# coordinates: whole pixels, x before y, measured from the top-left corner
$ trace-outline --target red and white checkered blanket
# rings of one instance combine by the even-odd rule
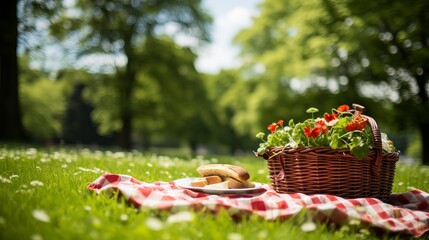
[[[233,216],[243,216],[255,213],[266,220],[285,219],[298,214],[304,207],[313,213],[316,219],[327,220],[341,225],[353,220],[358,220],[364,224],[392,232],[410,234],[415,237],[419,237],[429,230],[429,194],[420,190],[413,190],[409,192],[400,194],[392,194],[390,204],[385,203],[373,198],[346,199],[330,195],[307,195],[299,193],[289,194],[280,194],[271,189],[269,185],[263,185],[266,191],[257,193],[242,195],[213,195],[189,190],[178,186],[173,182],[159,182],[148,183],[139,181],[127,175],[105,173],[88,186],[88,190],[110,194],[117,191],[137,208],[150,208],[162,210],[177,211],[185,209],[207,209],[215,213],[222,208],[227,210]]]

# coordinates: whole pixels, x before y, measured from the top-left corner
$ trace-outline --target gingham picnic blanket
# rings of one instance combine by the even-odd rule
[[[307,195],[299,193],[289,194],[280,194],[276,192],[267,184],[263,185],[264,191],[250,194],[240,195],[233,194],[215,195],[194,191],[180,187],[173,181],[169,182],[158,181],[151,183],[143,182],[127,175],[105,173],[93,182],[87,186],[88,190],[110,195],[117,192],[124,197],[137,208],[148,208],[175,212],[188,209],[200,210],[204,209],[210,212],[216,213],[221,209],[226,209],[231,215],[240,217],[252,214],[256,214],[266,220],[285,219],[296,215],[305,208],[314,215],[315,219],[333,222],[341,226],[353,220],[358,220],[363,224],[390,232],[409,234],[415,237],[419,237],[429,230],[429,194],[420,190],[414,190],[400,194],[391,194],[390,205],[374,198],[368,198],[346,199],[330,195],[319,194],[315,195]]]

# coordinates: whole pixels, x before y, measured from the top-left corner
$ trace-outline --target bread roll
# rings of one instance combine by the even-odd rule
[[[203,165],[197,168],[197,172],[198,172],[203,176],[219,176],[225,178],[227,177],[232,178],[240,182],[245,183],[250,177],[249,173],[243,168],[238,166],[227,164],[209,164],[207,165]]]
[[[226,177],[225,180],[226,181],[228,182],[228,186],[230,189],[249,188],[254,188],[255,186],[255,184],[251,182],[247,181],[245,182],[241,182],[236,180],[232,178]]]
[[[207,185],[208,183],[206,179],[202,178],[198,178],[190,182],[190,185],[194,187],[203,187]]]
[[[219,183],[223,181],[219,176],[208,176],[206,177],[198,178],[190,182],[190,185],[196,187],[203,187],[207,185]]]
[[[207,181],[208,185],[213,184],[219,183],[223,181],[219,176],[208,176],[203,178]]]

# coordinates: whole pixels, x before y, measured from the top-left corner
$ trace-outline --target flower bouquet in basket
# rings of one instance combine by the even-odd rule
[[[292,118],[286,125],[282,119],[267,126],[270,133],[266,137],[262,131],[255,136],[262,140],[256,154],[263,157],[267,160],[270,178],[276,191],[283,193],[290,193],[299,192],[309,194],[331,194],[348,198],[365,197],[374,197],[387,201],[391,192],[396,164],[399,158],[399,153],[385,134],[380,132],[375,120],[369,116],[363,115],[364,107],[354,104],[352,109],[347,105],[342,105],[328,113],[324,113],[323,117],[314,117],[319,111],[315,108],[311,108],[306,111],[312,116],[303,122],[295,123]]]

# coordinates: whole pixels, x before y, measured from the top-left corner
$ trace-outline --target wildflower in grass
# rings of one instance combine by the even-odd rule
[[[50,218],[49,216],[44,210],[40,209],[35,209],[37,210],[33,210],[32,215],[35,219],[41,222],[45,222],[48,223],[50,222]]]
[[[84,210],[89,212],[90,211],[92,210],[91,206],[85,205],[84,208]]]
[[[68,168],[68,165],[67,164],[63,164],[61,167],[65,169],[66,168]]]
[[[87,172],[98,173],[96,174],[101,173],[102,173],[106,172],[98,168],[91,169],[82,167],[78,167],[78,169],[84,172]]]
[[[162,230],[164,227],[164,225],[162,221],[158,219],[153,217],[150,217],[146,219],[146,225],[149,229],[157,231]]]
[[[43,237],[39,234],[35,234],[31,235],[31,240],[43,240]]]
[[[30,185],[35,186],[44,186],[43,182],[36,180],[34,180],[30,182]]]
[[[43,163],[50,162],[51,160],[51,159],[44,157],[43,157],[39,160]]]
[[[121,214],[120,216],[120,220],[124,222],[128,220],[128,215],[126,214]]]
[[[259,231],[258,234],[258,238],[261,239],[267,239],[268,235],[268,232],[265,230],[261,230],[263,231]]]
[[[266,173],[265,170],[266,169],[260,169],[256,172],[261,175],[262,175]]]
[[[5,183],[11,183],[11,180],[7,178],[0,176],[0,182]]]
[[[33,148],[30,148],[26,149],[26,154],[29,155],[33,155],[37,154],[37,149]]]
[[[311,221],[310,221],[303,223],[301,226],[301,231],[306,232],[310,232],[316,230],[317,227],[315,223]]]
[[[18,175],[14,174],[10,176],[9,179],[17,178],[20,176]]]
[[[188,211],[183,211],[175,214],[171,215],[167,218],[167,223],[171,223],[184,222],[191,222],[194,220],[195,216],[192,212]]]
[[[126,156],[124,152],[117,152],[115,153],[111,156],[115,159],[121,158],[125,158],[125,156]]]
[[[242,240],[243,238],[243,236],[239,233],[231,232],[233,233],[229,233],[227,239],[230,240]]]

